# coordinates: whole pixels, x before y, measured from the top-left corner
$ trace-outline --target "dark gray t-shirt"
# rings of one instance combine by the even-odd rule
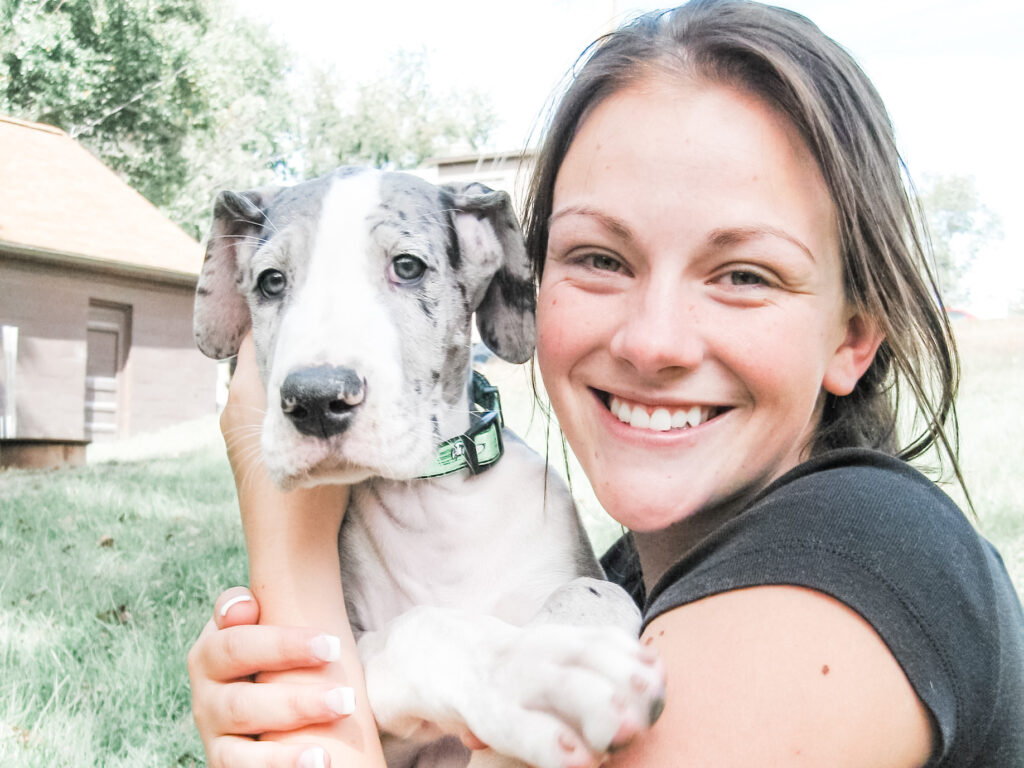
[[[630,537],[624,537],[601,560],[610,578],[628,588],[644,609],[644,625],[666,611],[720,592],[759,585],[796,585],[831,595],[863,616],[884,640],[933,718],[938,738],[929,766],[948,768],[1024,767],[1024,612],[998,552],[978,534],[959,508],[927,478],[897,459],[869,450],[847,449],[831,452],[801,465],[771,484],[745,511],[710,535],[666,573],[648,596],[644,596],[637,558]]]

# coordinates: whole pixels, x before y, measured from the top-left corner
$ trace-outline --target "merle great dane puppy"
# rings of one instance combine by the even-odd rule
[[[195,333],[200,350],[214,358],[232,357],[250,326],[268,405],[262,432],[263,459],[280,488],[336,482],[353,485],[339,540],[346,605],[365,668],[369,701],[384,738],[389,766],[465,766],[471,755],[455,737],[471,732],[492,748],[472,753],[472,765],[572,766],[581,764],[580,741],[597,754],[617,747],[656,719],[663,695],[661,671],[636,641],[639,614],[627,594],[603,580],[565,485],[521,441],[504,431],[504,457],[484,473],[477,466],[422,478],[451,437],[450,461],[458,451],[484,449],[480,436],[459,440],[475,424],[470,356],[472,315],[485,343],[504,360],[520,364],[533,354],[535,294],[523,242],[508,195],[476,184],[438,188],[412,175],[344,167],[327,176],[295,186],[219,195],[195,302]]]

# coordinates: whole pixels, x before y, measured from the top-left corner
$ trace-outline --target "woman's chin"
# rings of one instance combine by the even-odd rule
[[[599,501],[608,514],[619,523],[632,531],[648,533],[666,529],[690,516],[694,510],[691,506],[666,503],[668,494],[663,495],[653,494],[655,498],[647,499],[643,498],[644,494],[617,491],[609,489],[595,489]]]

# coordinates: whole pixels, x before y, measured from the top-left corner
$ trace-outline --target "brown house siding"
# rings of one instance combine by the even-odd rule
[[[196,351],[190,325],[195,282],[186,277],[156,281],[150,276],[138,278],[80,267],[27,260],[0,253],[0,325],[19,326],[17,383],[17,436],[23,439],[86,440],[85,407],[87,349],[86,338],[91,303],[130,306],[129,350],[120,379],[123,390],[122,427],[119,436],[144,432],[216,411],[216,365]]]

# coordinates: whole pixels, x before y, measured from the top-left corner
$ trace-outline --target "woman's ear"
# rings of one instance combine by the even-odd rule
[[[836,351],[826,370],[822,385],[827,392],[837,396],[849,395],[873,361],[878,348],[885,336],[873,320],[865,315],[859,313],[851,316],[847,322],[847,330],[845,338]]]

